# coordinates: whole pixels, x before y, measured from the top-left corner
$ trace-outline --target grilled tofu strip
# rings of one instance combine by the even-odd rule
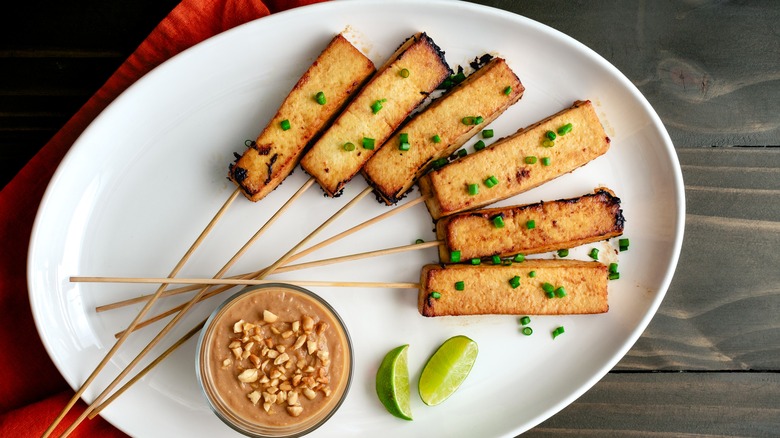
[[[252,201],[258,201],[276,188],[292,171],[300,159],[307,145],[328,126],[350,97],[376,71],[373,63],[341,35],[337,35],[324,50],[299,80],[283,102],[278,111],[255,141],[229,169],[229,178],[241,188],[245,196]],[[316,95],[322,91],[325,100],[324,104],[318,103]],[[286,119],[289,123],[289,129],[284,130],[281,123]]]
[[[431,92],[452,73],[444,58],[443,51],[424,33],[418,33],[409,38],[377,72],[333,124],[302,158],[301,165],[305,171],[315,178],[328,196],[336,196],[341,192],[345,184],[354,177],[392,133],[426,97]],[[373,145],[364,145],[364,139],[372,139]],[[345,150],[346,143],[351,143],[353,150]],[[406,78],[399,73],[405,69],[409,73]]]
[[[510,265],[425,265],[421,273],[421,285],[418,297],[418,310],[424,316],[448,316],[491,314],[536,315],[592,314],[608,312],[608,267],[600,263],[571,260],[528,260]],[[556,288],[563,287],[566,296],[548,298],[543,288],[545,282]],[[464,290],[455,290],[455,282],[464,282]],[[520,284],[514,288],[510,282],[516,275]],[[528,275],[531,270],[537,274],[532,278]]]
[[[460,212],[481,207],[526,191],[574,170],[606,152],[611,141],[606,134],[590,101],[576,101],[573,106],[517,132],[478,152],[457,160],[441,169],[433,171],[420,178],[419,183],[422,194],[426,199],[426,206],[434,219]],[[571,132],[556,137],[553,147],[544,147],[543,143],[547,131],[556,131],[567,123],[572,125]],[[486,185],[485,180],[492,176],[497,179],[497,184],[492,187]],[[478,194],[470,194],[468,188],[469,184],[478,184]],[[538,157],[534,164],[525,163],[525,157]],[[548,165],[541,163],[546,156],[550,161]]]
[[[363,174],[378,196],[389,205],[398,202],[420,176],[427,171],[434,160],[448,156],[522,97],[525,88],[503,58],[494,58],[473,73],[457,86],[435,101],[397,131],[408,136],[409,150],[403,151],[399,149],[400,139],[396,134],[387,141],[388,145],[379,149],[363,168]],[[461,121],[468,116],[481,116],[485,120],[480,124],[467,125]],[[438,141],[434,141],[434,136],[438,136]]]
[[[497,255],[503,257],[518,254],[534,254],[572,247],[608,239],[623,234],[624,219],[620,205],[620,199],[607,189],[599,188],[593,193],[574,198],[516,206],[480,210],[452,215],[438,221],[436,229],[438,239],[446,243],[440,247],[440,261],[450,263],[450,251],[460,250],[461,260]],[[501,217],[502,227],[496,227],[497,217]],[[534,220],[534,228],[528,229],[527,222]]]

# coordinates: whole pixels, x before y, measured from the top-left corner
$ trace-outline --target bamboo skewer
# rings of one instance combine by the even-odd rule
[[[68,436],[103,400],[108,394],[166,334],[170,331],[198,300],[201,295],[205,293],[208,287],[204,287],[147,345],[125,368],[100,394],[70,426],[63,432],[62,437]],[[268,227],[276,221],[287,208],[314,183],[314,178],[309,179],[258,231],[226,264],[215,276],[217,278],[223,275],[249,248],[264,232]],[[133,332],[128,328],[121,335],[123,338]],[[163,286],[168,285],[163,280]]]
[[[383,220],[400,213],[414,206],[423,202],[425,198],[418,198],[407,203],[390,210],[327,239],[302,251],[291,256],[283,265],[304,257],[320,249]],[[150,295],[141,296],[97,307],[96,311],[101,312],[118,308],[148,300]],[[171,289],[164,292],[164,296],[170,296],[196,290],[201,287],[197,285],[192,285],[184,287]],[[267,267],[254,272],[236,275],[226,278],[235,279],[246,279],[257,278]],[[220,293],[233,287],[233,285],[228,286],[215,289],[210,292],[209,298],[213,294]],[[426,242],[424,247],[419,247],[414,249],[420,249],[430,247],[429,242]],[[441,240],[436,242],[441,245]],[[283,272],[280,269],[276,272]]]
[[[304,287],[354,287],[377,288],[419,288],[420,283],[404,282],[356,282],[334,281],[312,280],[291,280],[259,279],[238,279],[216,278],[177,278],[169,284],[197,284],[202,286],[219,285],[259,285],[275,283],[282,283]],[[104,283],[132,283],[136,284],[153,283],[158,283],[167,279],[150,277],[145,278],[131,277],[73,277],[74,281],[81,282]]]
[[[43,437],[48,437],[65,417],[88,387],[96,378],[126,339],[128,336],[121,336],[112,347],[81,386],[74,394],[60,413],[44,432]],[[240,189],[236,189],[228,198],[222,206],[172,270],[168,277],[175,277],[194,252],[200,245],[216,224],[222,217],[240,193]],[[147,303],[129,325],[127,332],[128,334],[132,332],[166,288],[167,284],[163,283],[150,298]]]

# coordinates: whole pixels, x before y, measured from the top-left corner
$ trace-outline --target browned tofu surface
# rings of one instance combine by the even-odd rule
[[[303,157],[301,165],[305,171],[315,178],[328,196],[335,196],[340,193],[346,183],[357,174],[366,162],[382,145],[392,133],[425,98],[445,79],[451,74],[451,70],[445,61],[441,49],[423,32],[408,39],[355,97],[331,126]],[[374,149],[368,149],[363,147],[363,138],[374,139]],[[343,147],[347,142],[355,146],[354,150],[348,151]],[[409,77],[403,77],[398,73],[404,69],[409,71]],[[378,102],[382,108],[375,112],[372,108]]]
[[[283,102],[278,111],[254,142],[230,168],[228,177],[240,187],[247,198],[253,201],[261,199],[277,187],[291,173],[308,144],[328,126],[350,97],[376,71],[373,63],[341,35],[337,35],[324,50],[299,80]],[[320,92],[324,93],[326,100],[324,106],[318,103],[314,97]],[[282,130],[281,123],[284,119],[289,121],[290,129]]]
[[[437,238],[445,242],[440,248],[440,259],[444,262],[450,262],[450,251],[457,250],[461,252],[461,260],[499,255],[503,257],[520,253],[533,254],[573,247],[614,237],[623,234],[624,220],[619,199],[606,189],[600,188],[593,193],[574,198],[516,206],[480,210],[452,215],[437,222]],[[495,223],[495,217],[502,217],[504,227],[498,228]],[[534,220],[534,228],[529,229],[527,223]]]
[[[418,310],[424,316],[448,316],[490,314],[536,315],[551,315],[603,313],[608,311],[608,267],[600,263],[571,260],[527,260],[510,266],[496,265],[425,265],[421,273],[421,285],[418,298]],[[548,298],[541,286],[548,282],[556,288],[564,287],[565,297]],[[509,282],[515,276],[519,277],[519,286],[514,289]],[[464,281],[464,291],[455,290],[455,282]],[[536,276],[532,278],[527,274],[535,270]],[[438,292],[440,298],[435,298],[434,292]]]
[[[503,58],[494,58],[470,75],[460,84],[438,99],[398,130],[368,162],[363,169],[364,176],[380,197],[388,204],[398,202],[415,182],[429,167],[433,160],[448,156],[491,122],[522,97],[524,87]],[[400,151],[399,133],[407,134],[410,146],[409,151]],[[467,125],[462,122],[463,117],[480,116],[485,120],[481,124]],[[439,137],[439,143],[432,140],[435,135]],[[511,93],[504,93],[508,86]]]
[[[573,106],[502,139],[480,151],[457,160],[441,169],[433,171],[420,178],[419,183],[422,194],[426,199],[426,206],[434,219],[460,212],[481,207],[529,190],[566,173],[570,172],[603,154],[608,150],[610,142],[590,101],[576,101]],[[573,129],[568,134],[556,136],[554,147],[544,147],[543,143],[546,131],[557,131],[560,127],[570,123]],[[485,180],[494,175],[499,183],[493,187],[486,186]],[[478,184],[479,192],[475,195],[469,194],[468,184]],[[531,156],[538,158],[535,164],[525,164],[525,158]],[[541,164],[544,157],[550,158],[550,165]]]

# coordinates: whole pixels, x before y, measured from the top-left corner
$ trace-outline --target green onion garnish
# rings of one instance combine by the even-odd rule
[[[432,167],[436,170],[440,169],[445,166],[448,162],[447,158],[440,158],[435,160],[434,160],[432,164]]]
[[[536,272],[532,270],[528,274],[529,277],[532,278],[536,277]]]
[[[469,195],[473,196],[478,194],[479,192],[479,188],[478,184],[468,184],[468,191]]]
[[[409,70],[405,68],[399,71],[399,75],[403,78],[408,78],[410,74]]]
[[[523,327],[523,328],[521,331],[524,335],[529,336],[533,333],[533,329],[530,327]]]
[[[529,229],[534,229],[535,227],[535,220],[528,220],[526,223],[526,228]]]
[[[524,160],[525,163],[528,164],[535,164],[537,161],[537,157],[533,156],[526,156]]]
[[[629,243],[630,243],[628,238],[621,238],[623,239],[619,239],[619,247],[620,251],[627,251],[629,247]]]
[[[349,142],[348,142],[343,145],[343,149],[346,151],[353,151],[355,150],[355,146],[353,143]]]
[[[479,124],[483,123],[484,119],[482,116],[476,116],[474,120],[475,124]]]
[[[610,273],[614,273],[618,272],[618,264],[616,263],[610,263],[608,268]]]
[[[561,298],[565,297],[567,295],[565,290],[563,286],[559,286],[561,287],[556,288],[554,292],[556,297]]]
[[[415,244],[420,244],[426,242],[422,239],[416,239],[415,242]]]
[[[457,156],[460,158],[464,157],[468,154],[466,150],[464,149],[459,149],[457,152]]]
[[[364,149],[373,150],[375,146],[375,139],[366,137],[365,136],[362,140],[362,146]]]
[[[472,265],[480,265],[481,263],[481,259],[479,258],[472,258],[470,262],[471,262]]]
[[[283,131],[289,130],[291,127],[289,120],[285,119],[280,122],[280,126]]]
[[[616,280],[620,278],[620,276],[619,272],[611,272],[610,274],[609,272],[608,279],[611,280]]]
[[[547,131],[545,134],[546,138],[550,140],[555,140],[556,138],[556,136],[555,132],[551,131]]]
[[[465,283],[462,281],[456,281],[454,287],[455,285],[455,289],[459,291],[463,291],[465,288]]]
[[[546,291],[545,293],[546,297],[550,299],[555,298],[555,296],[554,291]]]
[[[441,296],[442,295],[438,292],[434,292],[436,291],[430,293],[430,296],[435,299],[439,299]]]
[[[402,143],[409,143],[408,134],[409,133],[400,133],[399,136],[399,141]]]
[[[460,250],[450,251],[450,261],[454,263],[460,262],[461,258],[461,252]]]
[[[498,179],[494,176],[489,176],[484,182],[485,185],[489,188],[491,188],[498,184]]]
[[[541,160],[541,164],[544,166],[548,166],[551,164],[551,160],[550,157],[543,157]]]
[[[554,142],[552,140],[546,139],[542,142],[542,146],[549,148],[554,146]]]
[[[475,123],[475,117],[471,116],[466,116],[468,117],[463,117],[462,120],[461,120],[464,125],[474,125]]]
[[[500,256],[496,255],[493,255],[492,258],[492,263],[495,264],[501,264],[501,260]]]
[[[520,277],[518,276],[513,276],[509,281],[510,286],[514,289],[516,289],[520,284]]]
[[[560,249],[557,251],[557,255],[560,257],[567,257],[569,254],[569,250],[567,249]]]
[[[571,132],[573,127],[571,123],[568,123],[558,128],[557,133],[559,135],[564,135],[570,132]]]
[[[503,228],[505,225],[503,218],[503,216],[499,215],[497,216],[495,216],[492,221],[495,227],[498,228]]]
[[[381,99],[374,101],[371,105],[371,109],[373,113],[373,114],[377,114],[383,107],[382,103],[386,102],[388,100],[386,99]]]
[[[524,254],[516,254],[513,259],[513,261],[519,263],[524,261],[525,259],[525,258]]]
[[[599,260],[598,259],[599,250],[596,248],[592,248],[589,254],[589,256],[595,260]]]
[[[494,130],[492,129],[486,129],[482,131],[482,137],[486,139],[488,138],[492,138],[494,135]]]
[[[318,104],[323,105],[326,103],[326,99],[325,95],[323,91],[319,91],[315,96],[315,99]]]
[[[559,326],[559,327],[555,329],[552,333],[553,339],[554,339],[558,336],[564,333],[565,331],[563,326]]]
[[[474,144],[474,149],[475,151],[479,151],[485,148],[486,146],[486,144],[481,139]]]
[[[511,86],[507,86],[503,91],[503,94],[507,95],[511,94],[512,90],[512,88]]]
[[[554,291],[554,286],[551,284],[547,282],[546,282],[542,284],[542,288],[544,291],[549,293]]]
[[[401,142],[399,145],[399,150],[403,151],[407,151],[410,150],[410,144],[406,142]]]
[[[522,316],[519,321],[521,325],[526,326],[524,325],[528,325],[531,321],[530,317],[528,316]]]
[[[440,143],[442,141],[440,136],[437,134],[432,137],[432,141],[435,143]]]

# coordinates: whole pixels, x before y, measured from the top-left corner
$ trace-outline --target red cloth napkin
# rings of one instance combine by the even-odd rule
[[[29,240],[35,215],[45,189],[62,158],[81,133],[108,104],[140,77],[174,55],[218,33],[274,12],[317,2],[321,0],[183,0],[152,32],[97,92],[40,151],[0,193],[0,308],[3,314],[0,324],[0,437],[40,436],[74,394],[48,357],[37,334],[30,309],[26,279],[26,263]],[[123,433],[104,420],[97,418],[83,423],[71,436],[125,437]],[[79,401],[55,432],[62,432],[85,408],[85,404]]]

